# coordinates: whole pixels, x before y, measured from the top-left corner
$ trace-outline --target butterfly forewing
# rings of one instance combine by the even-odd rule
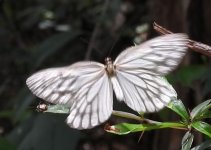
[[[140,45],[134,46],[127,49],[121,53],[120,54],[116,59],[114,63],[114,64],[118,70],[125,70],[129,69],[136,70],[142,71],[140,70],[146,71],[146,70],[154,74],[161,75],[165,75],[175,68],[181,60],[185,54],[187,49],[187,44],[188,40],[186,35],[184,34],[168,34],[170,35],[161,36],[148,41]]]
[[[70,66],[57,68],[53,68],[42,70],[34,74],[27,79],[26,83],[30,90],[37,96],[49,102],[57,104],[64,104],[71,107],[75,99],[75,96],[81,88],[84,88],[96,80],[96,77],[100,77],[101,75],[102,77],[105,72],[104,67],[104,65],[96,62],[92,62],[87,61],[83,62],[76,63]],[[83,91],[81,91],[80,94],[83,95]]]
[[[73,78],[67,75],[70,74],[69,70],[65,67],[61,67],[63,68],[53,68],[42,70],[34,74],[27,79],[26,83],[30,90],[37,96],[49,102],[57,104],[65,104],[71,106],[72,102],[73,104],[72,93],[67,90],[71,87],[68,87],[68,86],[75,82]]]

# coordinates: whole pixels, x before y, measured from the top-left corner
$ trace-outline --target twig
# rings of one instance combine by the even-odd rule
[[[112,115],[118,116],[121,117],[135,120],[143,122],[146,122],[151,124],[160,123],[160,122],[155,121],[148,119],[143,118],[133,114],[121,111],[117,111],[113,110]]]
[[[92,50],[93,50],[94,46],[95,40],[100,30],[100,26],[101,22],[97,22],[94,28],[94,31],[92,33],[88,48],[87,49],[85,57],[85,60],[88,60],[90,58]],[[110,0],[106,0],[105,3],[104,8],[103,8],[101,13],[100,20],[101,21],[105,14],[108,7],[109,1]]]
[[[207,45],[200,42],[199,42],[189,39],[188,42],[188,47],[194,51],[210,57],[211,57],[211,47]],[[174,33],[170,31],[163,27],[159,25],[155,22],[153,24],[153,28],[159,33],[164,35],[167,34],[171,34]]]

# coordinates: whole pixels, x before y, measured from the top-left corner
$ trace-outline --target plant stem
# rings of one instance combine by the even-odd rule
[[[116,116],[125,118],[130,119],[136,120],[140,122],[140,121],[142,122],[146,122],[148,124],[152,124],[152,129],[158,129],[158,126],[153,126],[153,124],[160,125],[159,129],[160,128],[170,128],[184,130],[188,130],[187,124],[186,126],[185,124],[178,122],[160,122],[148,119],[141,117],[138,116],[130,113],[119,111],[113,110],[112,114]]]
[[[200,53],[204,55],[206,55],[210,57],[211,57],[211,48],[210,46],[203,43],[199,42],[189,39],[188,42],[188,47],[196,52]],[[159,25],[155,22],[153,24],[154,31],[155,30],[159,33],[164,35],[166,34],[170,34],[174,33],[170,31],[163,27]]]
[[[129,113],[126,112],[113,110],[112,115],[113,115],[121,117],[135,120],[143,122],[146,122],[151,124],[160,123],[160,122],[155,121],[141,117],[142,116],[139,116]]]

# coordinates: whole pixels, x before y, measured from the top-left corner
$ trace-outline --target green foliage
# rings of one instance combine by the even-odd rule
[[[177,113],[182,119],[181,121],[177,122],[164,122],[148,121],[148,119],[143,119],[148,123],[135,124],[123,123],[106,127],[106,131],[112,133],[120,135],[122,135],[134,132],[141,132],[153,130],[157,129],[168,128],[183,129],[188,130],[184,136],[182,140],[182,150],[190,150],[191,147],[193,142],[194,137],[192,133],[191,134],[192,128],[193,128],[202,133],[206,135],[210,138],[211,138],[211,125],[205,122],[201,121],[202,120],[208,116],[209,115],[204,115],[210,113],[209,108],[210,110],[210,100],[208,100],[202,103],[197,106],[191,111],[190,115],[188,114],[182,101],[178,100],[172,100],[172,101],[168,106],[171,110]]]
[[[168,105],[167,107],[174,111],[175,112],[180,116],[181,116],[184,121],[187,122],[189,121],[189,116],[187,111],[184,105],[181,100],[173,99]]]
[[[49,105],[48,107],[47,105],[47,110],[43,112],[51,113],[55,113],[68,114],[69,113],[69,109],[71,109],[63,105]]]
[[[185,86],[191,87],[193,83],[195,80],[199,80],[205,75],[207,68],[206,66],[202,65],[191,65],[189,66],[184,66],[179,69],[176,73],[168,75],[167,78],[171,83],[179,82],[180,83],[184,85]]]
[[[191,126],[200,132],[206,135],[210,138],[211,138],[211,125],[205,122],[199,121],[195,121],[197,122],[193,122],[191,125]]]
[[[39,150],[56,149],[60,149],[64,150],[75,149],[78,140],[84,136],[76,130],[71,129],[64,123],[67,116],[65,114],[65,116],[60,114],[56,115],[57,114],[51,114],[45,113],[47,114],[40,114],[36,116],[34,114],[34,116],[24,120],[18,127],[9,134],[5,138],[13,144],[11,145],[15,145],[16,149],[25,150],[33,149],[34,150]]]
[[[121,135],[127,134],[135,132],[139,132],[143,131],[141,132],[148,131],[157,129],[170,128],[177,128],[182,129],[186,127],[184,124],[176,122],[156,122],[158,123],[141,124],[135,124],[123,123],[111,126],[109,126],[111,127],[104,129],[108,132],[116,134]]]
[[[211,140],[208,140],[204,142],[197,146],[196,146],[190,150],[204,150],[210,148],[211,148]]]
[[[0,137],[0,149],[3,150],[15,150],[15,146],[8,141],[7,139]]]
[[[138,120],[138,121],[142,121],[143,123],[134,124],[130,123],[122,123],[110,126],[108,125],[105,126],[105,129],[107,132],[119,135],[123,135],[136,132],[142,132],[161,129],[168,128],[170,128],[182,130],[187,130],[187,131],[183,138],[181,143],[182,149],[183,150],[190,150],[193,142],[194,136],[192,132],[192,128],[202,133],[210,138],[211,138],[211,125],[207,123],[202,121],[207,115],[206,116],[203,114],[207,114],[211,111],[209,111],[210,107],[210,100],[208,100],[200,104],[193,109],[189,115],[184,105],[181,100],[178,100],[174,99],[169,103],[168,108],[170,109],[177,114],[183,119],[177,122],[161,122],[155,121],[145,118],[144,119],[142,115],[140,117],[130,113],[118,111],[114,111],[113,114],[114,115],[121,117]],[[68,113],[69,109],[66,107],[62,105],[49,105],[47,110],[43,112],[56,113]],[[201,145],[202,146],[197,146],[199,147],[203,146]]]
[[[182,150],[190,150],[191,148],[192,142],[193,144],[193,139],[194,137],[192,133],[188,131],[188,133],[187,131],[182,140],[181,146],[182,144]]]
[[[211,108],[211,100],[206,100],[208,101],[204,101],[204,102],[200,104],[191,111],[191,114],[190,114],[193,121],[198,120],[200,120],[204,118],[207,118],[207,115],[205,115],[210,113],[209,109]]]

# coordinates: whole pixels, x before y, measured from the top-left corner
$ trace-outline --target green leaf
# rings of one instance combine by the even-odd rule
[[[175,100],[173,100],[169,103],[167,107],[169,108],[175,112],[179,115],[184,119],[184,121],[188,122],[189,120],[189,116],[185,107],[181,100],[173,99]]]
[[[54,113],[59,113],[62,114],[60,113],[64,114],[68,114],[69,112],[69,110],[70,108],[64,105],[48,105],[47,108],[47,110],[43,112]]]
[[[4,111],[0,111],[0,117],[8,118],[12,118],[13,116],[13,114],[11,110],[7,110],[7,112],[5,109]]]
[[[208,123],[200,121],[196,121],[198,122],[194,122],[191,124],[193,128],[194,128],[200,132],[210,137],[211,139],[211,125],[208,124]]]
[[[76,149],[77,144],[80,139],[85,137],[84,136],[82,132],[81,133],[74,129],[71,129],[65,122],[67,115],[55,114],[46,113],[44,114],[40,114],[29,117],[31,118],[26,119],[19,124],[16,128],[7,135],[7,140],[13,144],[17,146],[17,150],[67,150],[72,150]],[[4,149],[0,149],[1,150],[6,150]]]
[[[40,64],[50,56],[59,50],[66,44],[77,37],[79,34],[80,36],[80,32],[75,31],[73,32],[68,32],[56,34],[53,36],[47,39],[36,47],[35,50],[36,50],[33,56],[35,60],[33,63],[35,68],[39,66],[40,66]]]
[[[193,144],[193,139],[194,137],[192,133],[188,131],[187,133],[186,131],[186,133],[183,137],[181,145],[182,143],[182,150],[190,150],[191,148],[192,142]]]
[[[207,66],[201,65],[193,65],[189,66],[184,66],[177,71],[177,72],[173,74],[169,74],[167,77],[167,79],[168,79],[170,83],[179,82],[185,86],[186,86],[190,87],[192,82],[195,80],[200,79],[201,79],[201,78],[204,74],[207,68],[205,67]]]
[[[211,118],[211,111],[209,110],[205,111],[205,112],[202,116],[202,118]]]
[[[195,147],[190,150],[204,150],[210,148],[211,148],[211,140],[208,140]]]
[[[123,123],[115,125],[110,126],[106,126],[105,129],[108,132],[116,134],[121,135],[127,134],[135,132],[147,131],[152,130],[166,128],[185,128],[187,127],[183,124],[175,122],[162,122],[164,123],[147,124],[137,124]]]
[[[30,93],[29,92],[27,88],[25,86],[24,89],[23,87],[17,95],[17,98],[14,99],[16,100],[15,109],[13,111],[13,121],[16,122],[19,120],[21,120],[24,114],[26,109],[30,104],[34,98],[34,96]],[[21,103],[16,103],[19,101]]]
[[[204,118],[204,114],[206,114],[209,109],[210,107],[211,109],[211,103],[210,105],[211,101],[211,100],[208,100],[204,102],[195,107],[191,112],[191,114],[190,114],[192,119],[195,120]]]
[[[0,150],[15,150],[16,149],[14,145],[9,142],[9,141],[4,138],[0,137]]]

